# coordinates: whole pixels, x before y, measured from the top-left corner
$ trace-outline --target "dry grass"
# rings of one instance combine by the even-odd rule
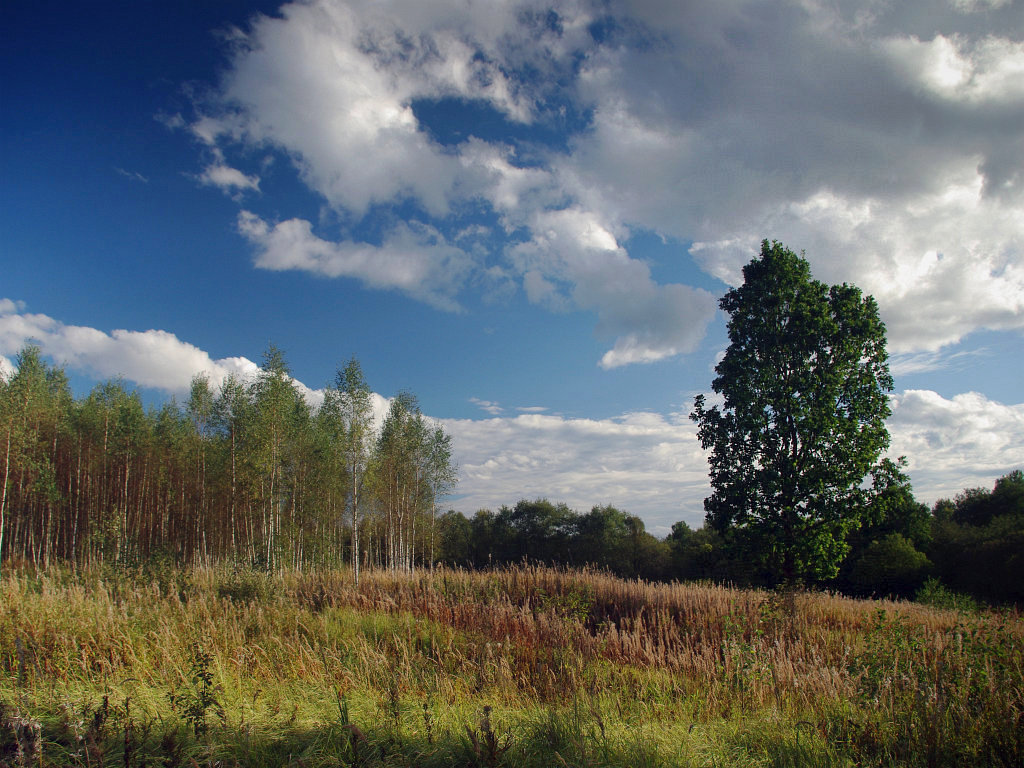
[[[1024,624],[1018,614],[964,614],[905,603],[857,601],[816,592],[786,596],[707,585],[661,585],[624,581],[599,573],[525,567],[493,572],[367,573],[357,589],[346,572],[264,574],[217,570],[118,573],[24,572],[0,579],[0,764],[28,764],[34,723],[41,723],[39,763],[142,765],[148,755],[172,753],[179,759],[266,766],[285,745],[307,765],[551,764],[750,765],[852,764],[873,765],[1019,765],[1024,751]]]

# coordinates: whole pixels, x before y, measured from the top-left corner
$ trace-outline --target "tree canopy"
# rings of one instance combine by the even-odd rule
[[[719,307],[727,313],[730,344],[718,366],[712,388],[723,402],[709,407],[703,394],[697,397],[691,418],[698,424],[699,439],[709,455],[712,494],[704,502],[709,523],[786,582],[833,577],[847,548],[846,535],[865,516],[870,492],[862,483],[890,442],[884,421],[890,414],[887,395],[893,388],[887,361],[885,330],[874,299],[850,284],[828,286],[812,277],[808,262],[778,242],[763,241],[760,255],[743,268],[744,283],[721,298]]]

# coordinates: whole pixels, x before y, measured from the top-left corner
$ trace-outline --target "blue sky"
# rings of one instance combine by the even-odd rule
[[[876,296],[888,328],[894,373],[893,454],[906,454],[916,490],[925,502],[991,481],[1024,461],[1024,6],[1011,0],[620,2],[329,0],[292,3],[12,2],[0,9],[0,358],[4,370],[28,340],[66,367],[79,391],[120,373],[153,403],[183,392],[194,373],[252,372],[270,341],[282,348],[311,400],[345,360],[358,355],[375,390],[386,398],[407,387],[453,435],[463,475],[454,506],[468,512],[541,495],[584,509],[607,502],[639,514],[660,534],[677,519],[700,522],[707,467],[686,416],[726,343],[725,320],[715,305],[766,236],[805,251],[817,278],[854,283]]]

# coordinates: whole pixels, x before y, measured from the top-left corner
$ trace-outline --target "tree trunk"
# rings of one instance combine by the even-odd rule
[[[0,572],[2,572],[3,552],[3,545],[5,525],[5,515],[8,490],[10,467],[11,442],[12,424],[8,424],[6,443],[4,475],[2,493],[0,496]]]

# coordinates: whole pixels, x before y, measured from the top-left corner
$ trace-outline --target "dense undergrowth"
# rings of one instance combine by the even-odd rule
[[[234,570],[24,571],[0,579],[0,765],[85,766],[723,766],[1021,765],[1024,760],[1024,625],[1018,613],[941,610],[911,603],[860,601],[812,592],[787,596],[706,585],[660,585],[623,581],[598,573],[519,568],[494,572],[366,573],[357,589],[346,572],[268,574]]]

